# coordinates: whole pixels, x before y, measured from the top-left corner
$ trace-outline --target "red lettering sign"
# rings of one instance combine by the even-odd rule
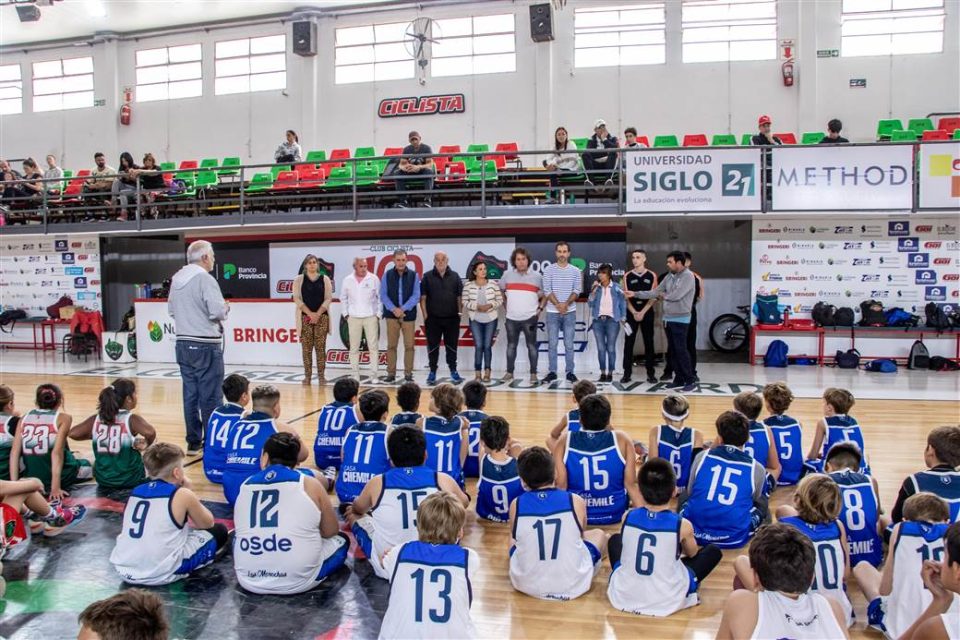
[[[407,116],[458,113],[463,113],[465,109],[465,99],[463,94],[444,94],[431,96],[394,98],[388,98],[380,101],[378,109],[378,116],[384,118]]]
[[[285,293],[292,294],[293,280],[281,280],[277,282],[276,291],[278,293]]]

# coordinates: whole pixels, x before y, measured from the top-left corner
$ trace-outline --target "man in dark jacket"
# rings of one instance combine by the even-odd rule
[[[613,151],[588,151],[583,154],[583,163],[587,173],[586,185],[591,186],[595,183],[610,187],[614,185],[613,177],[617,168],[617,154]],[[618,139],[609,133],[604,120],[598,119],[594,126],[594,135],[587,141],[587,149],[618,149]]]
[[[451,382],[458,384],[463,381],[457,370],[457,358],[462,302],[462,281],[459,275],[449,268],[449,257],[443,252],[436,252],[434,259],[435,268],[424,274],[421,284],[421,311],[424,319],[428,350],[428,360],[430,371],[426,384],[435,385],[439,357],[440,341],[444,343]]]
[[[393,254],[395,268],[384,273],[380,290],[380,297],[383,304],[383,317],[386,323],[388,339],[387,354],[387,375],[384,382],[392,382],[396,381],[397,349],[401,332],[403,336],[404,350],[404,381],[413,381],[414,345],[414,338],[417,313],[417,304],[420,299],[420,279],[415,271],[407,267],[407,253],[402,249],[396,249]]]

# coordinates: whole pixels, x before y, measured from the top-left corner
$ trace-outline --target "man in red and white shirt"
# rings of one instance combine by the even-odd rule
[[[379,298],[380,281],[368,271],[366,260],[357,256],[353,261],[353,273],[345,277],[342,283],[340,298],[342,314],[347,320],[349,333],[349,360],[353,376],[359,381],[361,335],[365,333],[371,376],[371,383],[377,382],[379,351],[379,322],[382,311]]]
[[[513,379],[517,349],[521,332],[525,340],[530,366],[530,383],[537,384],[538,349],[536,340],[538,319],[543,303],[542,275],[531,269],[531,255],[524,247],[516,247],[511,256],[511,263],[514,269],[504,274],[499,283],[505,297],[505,324],[507,336],[507,370],[503,380],[508,381]]]

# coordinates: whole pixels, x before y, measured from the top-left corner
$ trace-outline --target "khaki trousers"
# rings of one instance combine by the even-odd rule
[[[405,321],[390,316],[386,321],[388,341],[387,350],[387,374],[395,377],[397,366],[397,351],[401,332],[403,336],[404,354],[404,373],[412,376],[414,360],[414,337],[416,326],[416,321]]]
[[[359,380],[360,351],[361,335],[365,333],[368,349],[370,373],[375,380],[378,373],[379,345],[379,319],[376,315],[367,317],[357,318],[352,316],[348,317],[349,342],[350,342],[349,361],[354,377]]]

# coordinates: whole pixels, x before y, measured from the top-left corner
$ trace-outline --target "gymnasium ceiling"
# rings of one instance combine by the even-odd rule
[[[334,12],[389,5],[402,5],[410,7],[429,4],[436,0],[420,0],[416,2],[397,0],[292,0],[56,0],[52,6],[45,6],[47,2],[40,2],[41,19],[36,22],[20,23],[12,3],[18,0],[0,0],[0,46],[90,37],[97,31],[130,32],[192,24],[240,19],[263,15],[289,13],[300,8]]]

